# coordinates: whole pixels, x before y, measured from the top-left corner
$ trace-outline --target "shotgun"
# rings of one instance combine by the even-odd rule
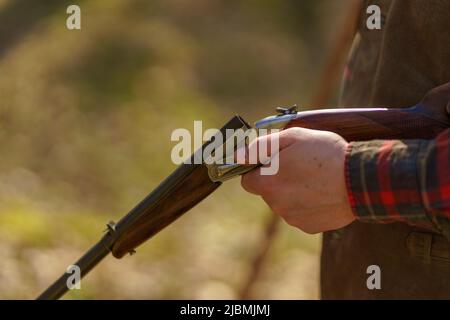
[[[193,160],[214,140],[212,138],[191,156],[191,161],[182,164],[126,215],[116,223],[110,221],[102,238],[74,264],[79,267],[82,277],[95,267],[102,259],[110,253],[116,258],[120,259],[127,253],[133,254],[135,249],[165,227],[170,224],[213,192],[226,180],[245,173],[253,169],[259,165],[242,165],[236,164],[231,166],[216,164],[198,163]],[[284,129],[294,127],[302,127],[311,129],[331,131],[340,135],[348,141],[361,141],[375,139],[431,139],[450,127],[450,83],[431,90],[417,105],[407,108],[392,109],[388,108],[371,108],[357,109],[351,108],[331,109],[297,112],[296,108],[277,108],[278,114],[263,119],[255,123],[256,129]],[[69,273],[65,273],[41,294],[37,299],[59,299],[68,289]],[[235,116],[219,130],[222,135],[229,129],[239,129],[248,130],[252,128],[240,116]]]

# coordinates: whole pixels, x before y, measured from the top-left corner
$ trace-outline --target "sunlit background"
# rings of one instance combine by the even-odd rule
[[[170,133],[177,128],[193,128],[193,120],[203,120],[205,128],[220,127],[237,112],[250,122],[272,114],[275,106],[298,103],[307,107],[339,27],[344,21],[348,1],[322,0],[297,1],[263,0],[146,0],[46,1],[0,0],[0,299],[34,298],[99,238],[109,220],[118,220],[175,168],[170,159],[171,148]],[[69,292],[65,298],[106,299],[239,299],[244,284],[252,273],[253,264],[271,214],[261,199],[245,193],[237,179],[228,182],[209,198],[139,248],[136,255],[119,260],[109,257],[82,280],[82,289]],[[320,237],[307,235],[282,222],[249,296],[258,299],[318,299]],[[66,28],[67,4],[77,4],[81,7],[82,29],[70,31]]]

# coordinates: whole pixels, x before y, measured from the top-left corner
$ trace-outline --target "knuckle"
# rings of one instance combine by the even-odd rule
[[[268,182],[267,179],[261,177],[258,173],[259,172],[251,172],[242,176],[241,181],[241,185],[246,191],[254,194],[263,195],[272,195],[274,191],[272,187]]]
[[[283,219],[288,225],[297,227],[297,224],[299,223],[295,222],[294,221],[291,217],[287,216],[282,216]]]
[[[307,234],[313,235],[318,233],[321,231],[313,224],[311,224],[311,222],[306,220],[302,215],[297,212],[296,213],[290,212],[288,212],[281,216],[285,221],[288,224],[301,230]]]
[[[275,202],[270,205],[272,211],[281,217],[285,220],[290,219],[289,216],[289,211],[284,204]]]
[[[289,136],[294,136],[298,135],[302,133],[303,129],[299,127],[293,127],[286,129],[282,131],[282,135]]]
[[[312,130],[299,127],[292,127],[281,131],[279,141],[280,146],[285,147],[295,144],[300,143],[304,143],[308,141],[308,137],[312,136],[311,135],[311,131]]]
[[[284,219],[283,213],[282,212],[282,208],[278,207],[280,206],[274,205],[270,205],[271,210],[277,215],[283,218]]]
[[[282,216],[283,218],[286,222],[288,224],[295,227],[299,227],[299,225],[300,221],[299,221],[298,217],[296,217],[290,212],[285,212],[283,216]]]
[[[291,127],[293,128],[289,128],[282,131],[280,135],[280,139],[286,140],[288,141],[295,140],[301,135],[302,131],[302,129],[297,127]]]
[[[311,221],[307,221],[304,219],[298,219],[294,222],[295,221],[290,221],[294,223],[292,224],[291,225],[296,227],[301,230],[307,234],[312,235],[319,233],[318,227],[311,223]]]
[[[241,178],[241,185],[245,191],[246,190],[247,192],[251,192],[255,190],[254,183],[254,179],[253,179],[248,175],[243,175]]]
[[[319,233],[319,231],[317,229],[309,227],[304,227],[299,229],[303,230],[302,231],[310,235],[314,235]]]

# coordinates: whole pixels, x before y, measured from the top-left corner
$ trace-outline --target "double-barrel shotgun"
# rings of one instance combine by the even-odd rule
[[[74,264],[79,267],[81,277],[85,275],[110,253],[116,258],[121,258],[128,253],[134,253],[135,248],[139,246],[200,202],[213,192],[226,180],[245,173],[253,169],[259,165],[228,165],[200,163],[192,161],[182,164],[126,215],[116,223],[111,222],[107,224],[107,229],[102,238]],[[353,108],[327,109],[299,112],[294,108],[278,108],[278,115],[270,116],[255,123],[255,129],[284,129],[298,127],[336,132],[348,141],[361,141],[375,139],[432,139],[450,127],[450,83],[431,90],[417,105],[406,108]],[[41,294],[37,299],[59,299],[68,289],[67,282],[71,274],[66,272]],[[228,129],[239,129],[248,130],[252,128],[240,116],[235,116],[219,130],[223,134]],[[192,155],[192,159],[212,142],[212,138]]]

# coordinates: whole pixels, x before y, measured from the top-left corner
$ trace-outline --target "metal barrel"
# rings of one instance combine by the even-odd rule
[[[96,244],[79,259],[79,260],[74,264],[80,268],[81,276],[82,278],[101,261],[105,257],[110,253],[110,248],[112,241],[112,236],[108,233]],[[54,300],[58,299],[66,293],[69,289],[67,281],[71,274],[66,272],[50,286],[43,292],[37,297],[37,300]]]

